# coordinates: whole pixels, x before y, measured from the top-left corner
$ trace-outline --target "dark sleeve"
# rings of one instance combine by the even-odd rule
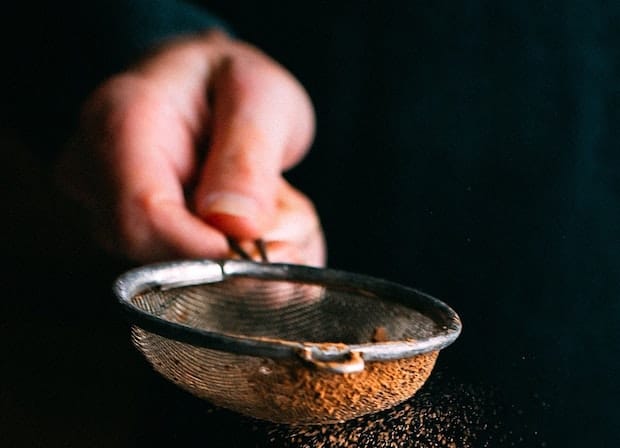
[[[4,15],[4,30],[12,30],[5,38],[3,81],[0,87],[2,98],[1,104],[3,124],[18,132],[35,152],[48,159],[53,157],[76,124],[76,119],[80,104],[92,89],[107,77],[120,71],[150,48],[169,37],[185,33],[199,32],[216,27],[230,31],[224,22],[202,7],[187,2],[172,0],[111,0],[78,2],[59,0],[55,1],[26,2]]]

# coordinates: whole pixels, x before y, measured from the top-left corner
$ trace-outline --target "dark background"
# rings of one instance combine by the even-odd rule
[[[619,6],[604,2],[269,2],[215,1],[208,6],[231,24],[238,36],[259,46],[292,71],[308,89],[317,110],[317,136],[309,156],[287,176],[314,200],[326,229],[331,267],[364,273],[417,287],[451,304],[461,316],[465,328],[460,338],[442,354],[428,389],[432,406],[440,407],[450,395],[458,404],[480,399],[480,418],[488,423],[477,446],[617,446],[617,426],[620,266],[620,129]],[[219,433],[234,434],[239,446],[270,444],[264,430],[185,395],[155,375],[130,345],[127,326],[110,295],[110,284],[128,265],[99,252],[88,241],[78,216],[52,189],[44,167],[9,128],[2,143],[7,189],[2,190],[5,207],[5,296],[1,303],[0,332],[3,342],[0,400],[0,436],[12,446],[140,446],[155,443],[231,446]]]

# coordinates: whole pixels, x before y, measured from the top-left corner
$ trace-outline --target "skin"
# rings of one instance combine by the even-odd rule
[[[247,250],[258,257],[253,241],[262,237],[271,261],[321,266],[325,264],[325,245],[319,219],[311,201],[284,180],[282,173],[299,163],[311,145],[315,129],[314,111],[307,93],[290,73],[256,48],[217,32],[211,33],[170,41],[127,70],[107,80],[92,93],[83,106],[79,129],[58,163],[57,178],[62,188],[83,207],[90,218],[95,238],[105,249],[138,262],[151,262],[177,258],[219,258],[232,256],[226,236],[235,238]]]

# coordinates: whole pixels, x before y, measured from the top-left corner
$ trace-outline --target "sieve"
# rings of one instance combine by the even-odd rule
[[[440,350],[451,344],[461,332],[461,321],[455,311],[445,303],[421,291],[385,280],[345,271],[290,264],[261,262],[245,259],[198,259],[155,263],[134,268],[123,273],[114,281],[113,292],[129,319],[132,343],[159,374],[186,391],[213,404],[257,419],[290,424],[320,424],[340,422],[393,407],[414,395],[430,375]]]

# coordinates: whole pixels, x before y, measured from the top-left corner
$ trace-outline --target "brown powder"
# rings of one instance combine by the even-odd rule
[[[256,447],[276,446],[282,448],[456,448],[479,448],[508,445],[499,445],[502,437],[496,438],[503,430],[489,423],[494,405],[493,398],[488,391],[456,383],[442,385],[437,391],[437,385],[430,382],[422,390],[406,401],[389,409],[341,423],[317,426],[287,425],[278,424],[265,428],[266,436],[266,443],[257,442]]]
[[[375,328],[373,334],[371,338],[371,342],[385,342],[389,341],[389,336],[385,327],[380,326]]]
[[[194,346],[165,338],[139,329],[134,329],[133,336],[134,342],[158,372],[189,392],[214,404],[254,418],[278,423],[299,424],[319,424],[343,422],[353,418],[387,409],[413,396],[427,380],[433,369],[438,355],[437,351],[395,360],[366,362],[363,370],[358,373],[341,374],[317,367],[300,359],[275,359],[233,354]],[[319,345],[325,350],[342,348],[343,344],[325,344]]]
[[[425,384],[414,396],[391,408],[340,423],[319,425],[295,425],[272,423],[243,417],[220,408],[211,408],[206,404],[209,426],[232,428],[221,440],[219,444],[210,437],[208,447],[301,448],[482,448],[546,446],[542,439],[522,440],[520,433],[513,433],[514,427],[506,426],[504,420],[507,410],[502,408],[502,398],[486,385],[464,384],[448,372],[453,369],[439,365],[434,368],[433,374]],[[193,424],[197,426],[197,440],[203,440],[205,428],[201,426],[203,414],[199,414]],[[535,440],[539,443],[529,443]]]
[[[431,352],[410,358],[388,361],[367,362],[363,372],[347,374],[339,374],[315,368],[296,360],[288,360],[271,363],[268,369],[263,369],[249,376],[249,386],[255,396],[250,400],[258,405],[251,411],[254,417],[275,422],[298,424],[313,424],[342,422],[359,416],[389,408],[409,398],[425,383],[434,366],[438,352]]]

